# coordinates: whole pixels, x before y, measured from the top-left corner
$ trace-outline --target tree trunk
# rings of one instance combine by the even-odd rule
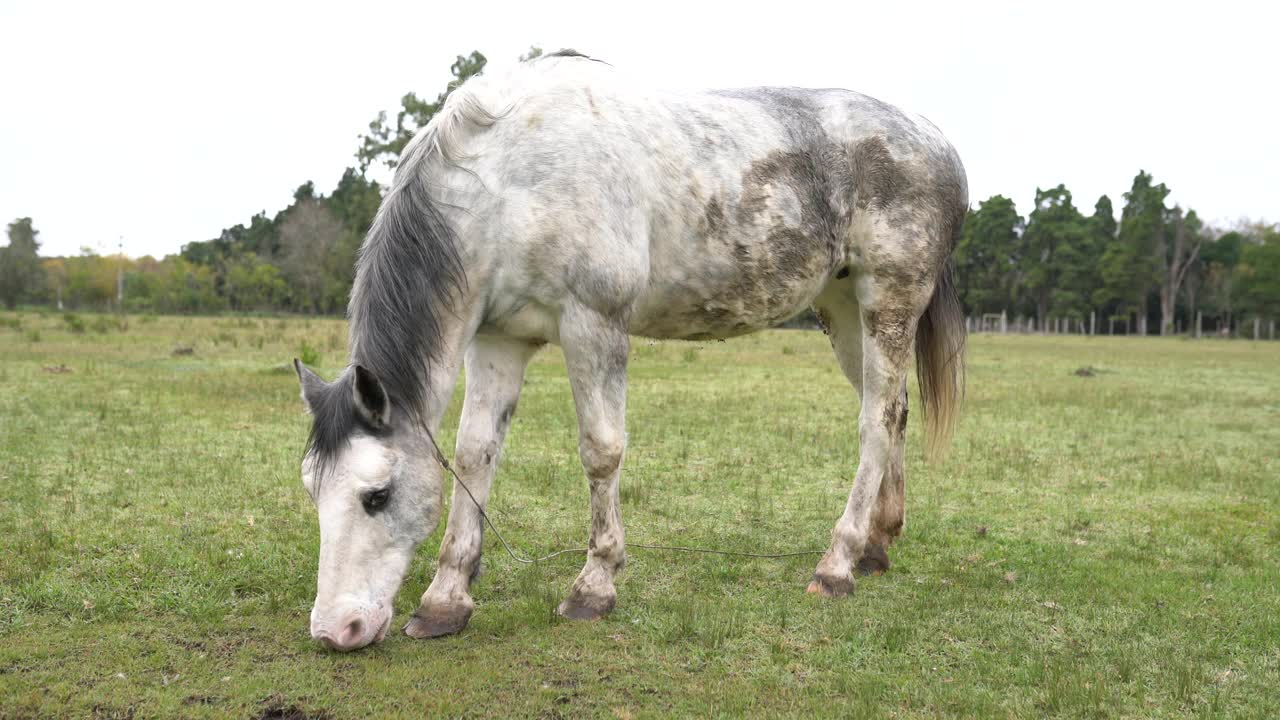
[[[1167,286],[1161,290],[1161,324],[1160,333],[1162,336],[1171,334],[1173,330],[1174,312],[1172,294]]]
[[[1199,279],[1187,284],[1188,306],[1188,321],[1196,317],[1196,337],[1199,337],[1199,313],[1197,304]]]
[[[1202,239],[1198,234],[1189,245],[1184,217],[1180,208],[1174,208],[1175,218],[1174,242],[1172,256],[1167,258],[1163,255],[1165,246],[1159,242],[1157,246],[1161,254],[1162,268],[1160,293],[1161,311],[1161,335],[1168,335],[1173,328],[1175,310],[1178,293],[1189,269],[1198,256]]]

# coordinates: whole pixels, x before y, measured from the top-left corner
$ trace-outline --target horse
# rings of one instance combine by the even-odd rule
[[[460,633],[475,609],[468,589],[480,566],[484,511],[529,360],[547,343],[562,347],[577,413],[580,457],[589,489],[591,518],[587,559],[557,613],[575,621],[601,618],[616,606],[614,579],[626,560],[619,494],[630,338],[723,339],[765,329],[812,307],[844,373],[862,400],[858,422],[860,455],[850,495],[806,591],[834,598],[853,591],[853,570],[879,573],[890,567],[886,550],[903,529],[905,514],[904,450],[908,411],[907,380],[914,353],[931,453],[946,446],[962,399],[965,331],[949,260],[968,208],[966,173],[955,149],[931,122],[854,91],[771,87],[696,91],[654,89],[593,58],[567,50],[463,83],[403,150],[393,180],[359,252],[349,304],[350,365],[330,383],[294,360],[311,425],[301,467],[303,484],[318,510],[320,537],[317,594],[310,620],[311,636],[334,650],[349,651],[383,640],[393,617],[392,603],[417,547],[441,522],[445,473],[433,441],[463,366],[465,393],[455,448],[456,479],[435,575],[403,632],[416,639]]]

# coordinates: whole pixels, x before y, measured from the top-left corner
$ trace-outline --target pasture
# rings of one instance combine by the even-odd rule
[[[575,554],[529,568],[512,563],[489,532],[474,618],[460,637],[413,641],[398,632],[432,575],[441,529],[421,549],[397,600],[396,622],[385,643],[351,655],[329,653],[308,638],[307,619],[315,589],[318,535],[315,513],[299,481],[298,462],[307,427],[290,359],[304,351],[327,379],[345,362],[345,325],[336,319],[81,317],[26,312],[0,315],[0,717],[182,717],[555,716],[647,717],[764,714],[789,716],[1278,717],[1280,705],[1280,343],[1045,336],[971,336],[967,402],[952,453],[936,465],[922,461],[920,415],[912,412],[908,437],[907,525],[886,575],[859,579],[854,596],[831,602],[804,593],[817,556],[755,561],[634,549],[618,582],[618,609],[599,623],[570,623],[553,613],[582,564]],[[623,508],[628,540],[760,552],[822,549],[844,504],[857,460],[857,401],[818,332],[775,331],[722,343],[633,341]],[[511,543],[528,556],[585,543],[589,517],[569,386],[557,348],[535,358],[499,471],[490,512]],[[440,439],[451,454],[461,390]]]

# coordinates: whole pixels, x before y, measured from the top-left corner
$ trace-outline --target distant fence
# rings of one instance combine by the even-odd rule
[[[1111,316],[1102,323],[1094,312],[1086,319],[1078,317],[1048,317],[1044,323],[1038,326],[1035,317],[1015,316],[1011,318],[1006,312],[966,316],[966,328],[969,333],[1111,335],[1151,334],[1141,332],[1141,328],[1127,317]],[[1175,321],[1174,334],[1185,334],[1195,337],[1215,337],[1276,340],[1276,320],[1272,318],[1266,319],[1256,316],[1243,322],[1221,322],[1216,318],[1205,318],[1202,313],[1197,313],[1193,328],[1182,328],[1181,320]]]

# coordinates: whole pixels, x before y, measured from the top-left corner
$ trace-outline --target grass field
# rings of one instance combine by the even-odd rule
[[[525,569],[506,559],[490,533],[472,621],[463,635],[424,643],[393,632],[385,643],[351,656],[325,652],[307,634],[319,543],[315,514],[298,478],[298,461],[307,426],[289,360],[308,343],[328,378],[345,362],[345,326],[336,320],[83,316],[83,333],[57,313],[0,314],[0,717],[663,716],[715,715],[852,716],[1280,717],[1280,343],[1168,339],[984,336],[971,338],[969,398],[952,454],[937,465],[922,462],[918,413],[908,433],[908,525],[886,576],[861,579],[853,597],[829,602],[803,593],[817,558],[743,560],[632,550],[613,616],[594,625],[564,622],[552,612],[581,566],[576,556]],[[723,343],[633,342],[629,406],[629,449],[621,493],[629,540],[768,552],[823,547],[846,498],[856,460],[856,401],[820,332],[777,331]],[[578,463],[572,404],[559,350],[540,353],[532,368],[497,480],[491,513],[515,545],[530,554],[585,542],[588,492]],[[434,569],[439,531],[424,545],[397,601],[397,629],[416,604]],[[441,441],[451,448],[460,391]]]

